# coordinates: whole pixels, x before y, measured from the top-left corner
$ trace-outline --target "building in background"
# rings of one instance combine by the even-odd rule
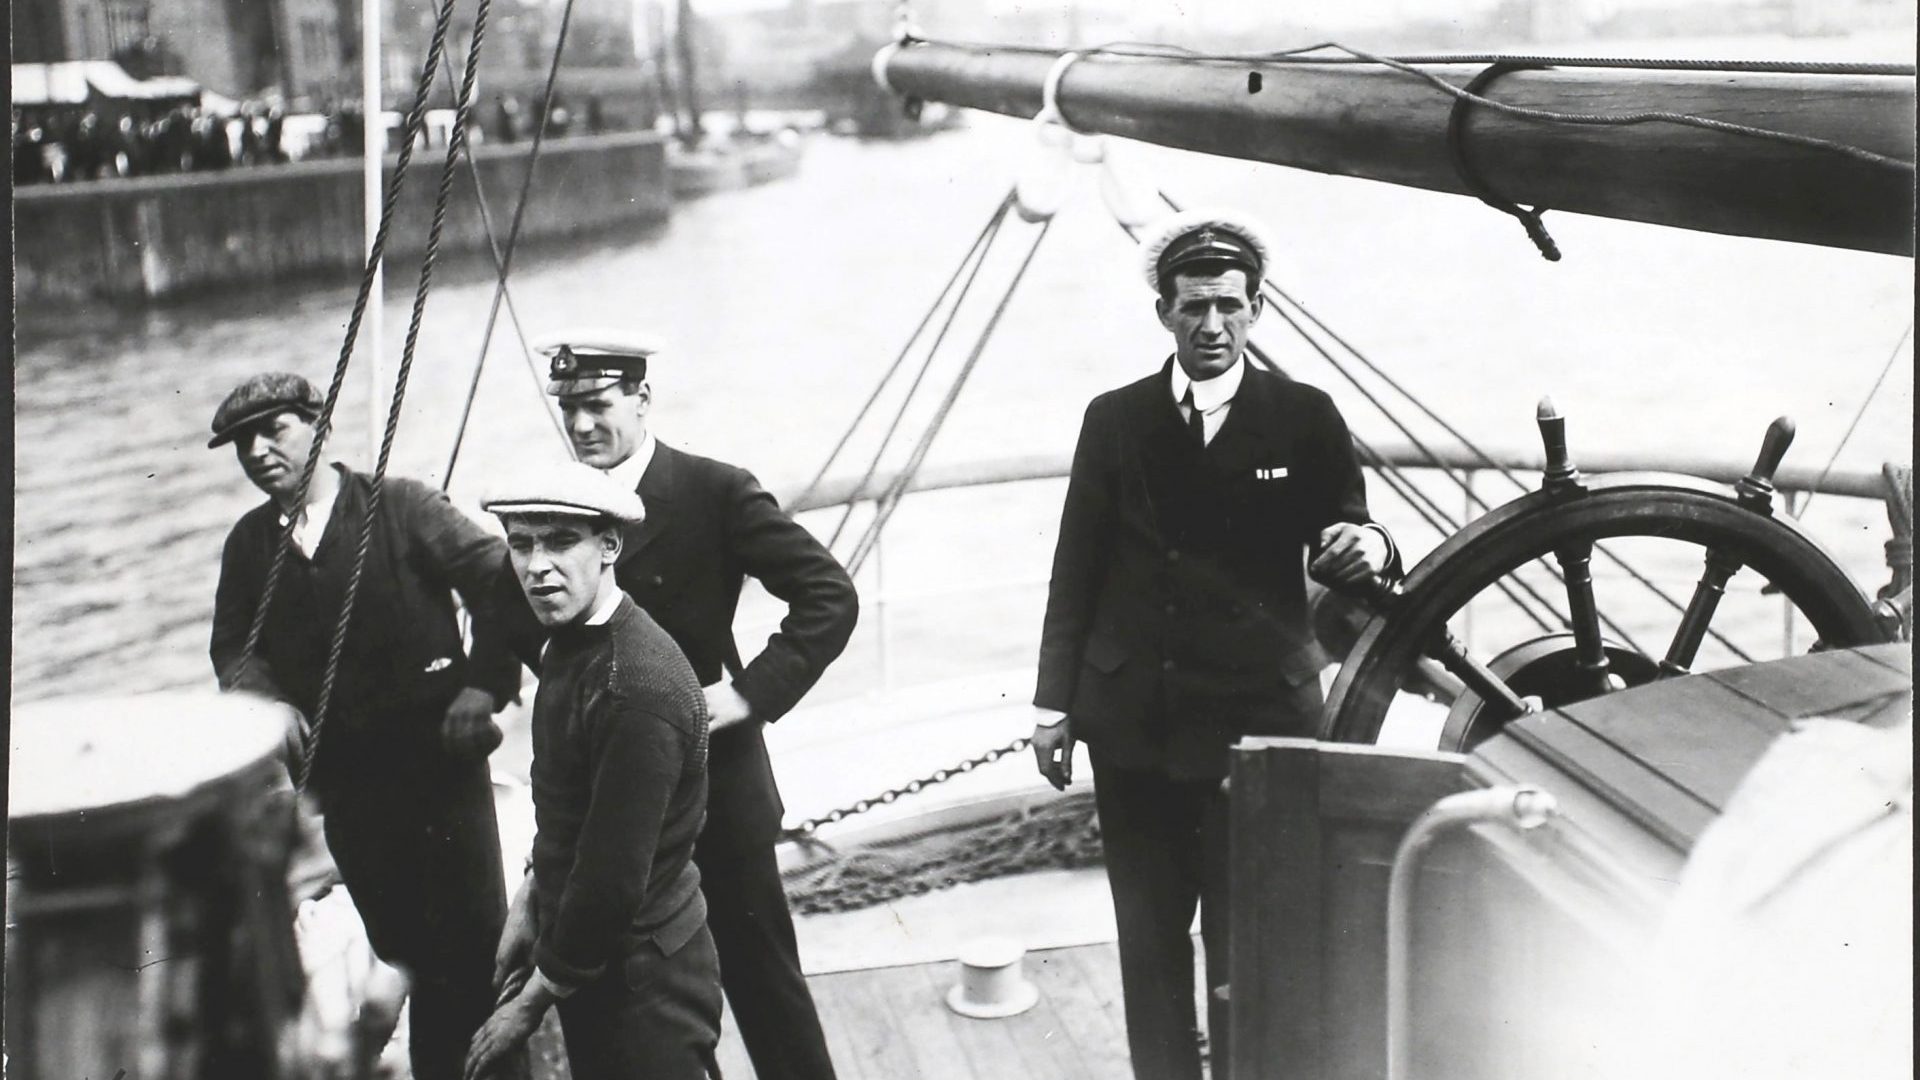
[[[10,6],[13,58],[17,63],[115,59],[135,76],[175,75],[188,77],[219,94],[238,99],[275,95],[290,103],[303,99],[317,102],[337,95],[354,80],[350,54],[343,49],[342,23],[336,0],[15,0]]]

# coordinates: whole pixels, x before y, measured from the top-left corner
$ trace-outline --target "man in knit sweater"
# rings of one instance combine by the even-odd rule
[[[557,1005],[574,1080],[639,1077],[690,1080],[718,1072],[714,1057],[722,1011],[719,968],[692,852],[706,810],[708,717],[703,692],[688,662],[669,636],[618,587],[613,570],[622,546],[622,524],[637,524],[645,514],[639,497],[591,466],[568,463],[500,489],[483,504],[505,524],[512,567],[535,615],[550,633],[534,708],[532,784],[537,826],[530,877],[515,900],[497,956],[496,978],[502,1002],[474,1038],[466,1067],[469,1080],[494,1073],[535,1029],[549,1007]]]

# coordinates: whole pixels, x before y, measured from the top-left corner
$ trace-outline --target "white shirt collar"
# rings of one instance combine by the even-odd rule
[[[612,590],[595,608],[584,624],[588,626],[604,625],[611,620],[624,594],[622,590],[617,588]]]
[[[324,505],[309,503],[299,511],[299,523],[295,526],[293,540],[302,553],[311,560],[326,529],[339,498],[344,483],[335,483],[333,490]],[[285,528],[291,516],[281,511],[277,516],[278,523]],[[343,467],[336,463],[329,465],[337,473],[344,472]]]
[[[624,461],[606,470],[610,476],[628,490],[637,490],[640,481],[655,454],[657,443],[651,431],[647,431],[639,448]]]
[[[1233,400],[1244,378],[1247,363],[1242,355],[1226,371],[1211,379],[1200,381],[1191,380],[1176,358],[1171,365],[1171,389],[1173,400],[1177,403],[1182,402],[1189,388],[1193,391],[1195,405],[1204,415]]]

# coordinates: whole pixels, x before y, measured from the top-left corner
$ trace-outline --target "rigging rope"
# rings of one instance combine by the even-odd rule
[[[996,239],[1014,200],[1010,194],[991,217],[987,228],[970,257],[977,256],[925,358],[874,454],[854,495],[865,492],[877,473],[884,455],[905,418],[906,413],[939,353],[940,348],[958,316],[962,304],[984,266],[989,250]],[[830,548],[838,542],[855,511],[856,499],[850,498],[828,541]]]
[[[914,330],[905,341],[894,359],[825,459],[812,479],[794,501],[802,505],[816,493],[834,463],[845,449],[888,385],[900,369],[914,345],[925,331],[982,244],[988,242],[1011,202],[1014,193],[1010,190],[980,232]]]
[[[304,789],[320,743],[365,565],[382,501],[385,475],[398,429],[424,315],[458,161],[466,146],[472,99],[491,0],[477,0],[468,53],[431,218],[409,322],[369,496],[340,613],[336,623],[316,709],[308,735],[306,752],[302,756],[294,777],[296,787]],[[421,101],[430,93],[433,72],[425,72],[421,86]],[[452,0],[447,0],[447,11],[450,16]]]
[[[1036,237],[978,338],[972,350],[909,460],[880,502],[872,521],[856,546],[847,566],[850,575],[858,572],[924,461],[927,454],[1010,304],[1017,289],[1050,231],[1054,218],[1048,218],[1042,224]]]
[[[1892,350],[1886,362],[1826,464],[1811,487],[1807,499],[1803,501],[1795,518],[1802,517],[1837,463],[1842,452],[1863,419],[1870,406],[1878,394],[1914,330],[1914,323],[1910,321]]]
[[[257,653],[269,609],[284,569],[287,553],[304,510],[311,483],[332,428],[332,421],[388,238],[392,222],[416,142],[424,126],[426,109],[436,71],[443,53],[454,0],[441,0],[412,106],[403,125],[403,141],[397,155],[393,176],[390,180],[328,391],[316,421],[314,439],[296,491],[295,512],[288,515],[264,582],[234,679],[244,673]],[[373,102],[372,112],[377,116],[380,102]]]
[[[540,115],[530,147],[528,161],[510,226],[504,255],[498,262],[496,286],[487,317],[469,393],[449,458],[443,488],[448,484],[457,461],[500,307],[506,295],[508,277],[548,126],[575,0],[566,0],[542,96]],[[484,198],[479,191],[479,175],[475,168],[476,196],[480,204],[491,248],[492,232]],[[539,383],[543,409],[548,409],[544,387],[535,368],[535,380]],[[562,425],[559,431],[571,457],[573,450]],[[528,365],[534,364],[528,349]],[[547,415],[557,418],[550,410]],[[522,333],[523,350],[526,344]],[[514,319],[518,329],[517,314]]]

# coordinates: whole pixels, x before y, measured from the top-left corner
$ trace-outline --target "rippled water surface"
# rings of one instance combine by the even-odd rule
[[[1492,446],[1527,445],[1535,399],[1549,391],[1569,415],[1573,452],[1625,445],[1749,460],[1769,419],[1785,412],[1800,421],[1795,463],[1825,463],[1912,316],[1911,261],[1549,214],[1566,261],[1544,264],[1511,221],[1469,201],[1128,145],[1113,148],[1117,161],[1187,202],[1227,200],[1253,207],[1272,223],[1280,250],[1276,280],[1455,423]],[[798,179],[679,205],[669,226],[649,234],[527,253],[514,274],[513,300],[529,333],[582,324],[640,325],[665,335],[674,351],[654,364],[654,428],[668,442],[747,465],[777,489],[794,490],[813,474],[1015,174],[1032,140],[1020,124],[984,117],[970,129],[904,145],[813,139]],[[323,382],[339,350],[350,287],[259,293],[135,314],[94,309],[18,313],[14,697],[207,684],[206,630],[222,536],[256,499],[228,451],[204,448],[210,412],[230,386],[259,369],[291,369]],[[1069,453],[1086,399],[1156,367],[1166,350],[1128,241],[1104,209],[1089,174],[1048,237],[929,460]],[[973,666],[1030,663],[1060,494],[1058,482],[930,498],[901,512],[885,556],[894,643],[886,662],[896,680],[925,679]],[[441,479],[492,291],[476,267],[454,267],[430,295],[393,467],[404,474]],[[562,455],[509,322],[502,318],[451,491],[471,507],[492,471],[524,458]],[[1908,345],[1840,460],[1848,468],[1911,460],[1912,350]],[[1821,498],[1805,520],[1870,590],[1880,582],[1884,515],[1876,505]],[[1271,317],[1255,333],[1296,375],[1332,390],[1359,433],[1389,441],[1392,427]],[[364,357],[358,358],[342,402],[335,455],[360,467],[370,463]],[[389,374],[403,339],[412,271],[393,266],[384,344]],[[866,635],[822,693],[863,685],[882,664]],[[1375,503],[1416,558],[1437,541],[1376,488]],[[1035,228],[1014,222],[982,279],[1004,280]],[[992,596],[932,596],[971,579],[1011,583]],[[769,609],[750,604],[741,636],[756,637]],[[955,328],[957,342],[979,325],[978,311]],[[929,379],[943,386],[958,354]]]

